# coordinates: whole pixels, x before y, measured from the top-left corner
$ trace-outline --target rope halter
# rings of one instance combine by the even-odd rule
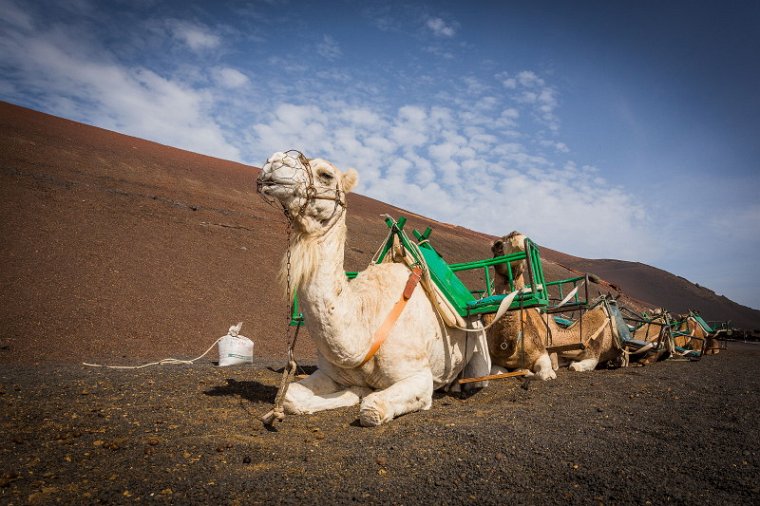
[[[294,150],[283,152],[278,152],[268,158],[256,183],[257,193],[269,204],[274,206],[281,205],[288,219],[292,220],[291,212],[285,204],[273,195],[279,189],[290,188],[293,195],[303,200],[298,209],[296,216],[304,217],[309,204],[317,200],[327,200],[335,202],[335,208],[334,213],[346,208],[346,197],[344,191],[336,187],[332,187],[315,180],[315,176],[309,160],[300,151]]]

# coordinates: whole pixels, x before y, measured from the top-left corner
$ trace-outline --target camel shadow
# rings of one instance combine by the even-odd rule
[[[299,363],[296,373],[300,375],[310,375],[314,373],[319,367],[312,365],[300,365]],[[267,367],[267,369],[278,374],[282,374],[284,370],[284,367],[279,367],[281,368],[276,369],[272,367]]]
[[[460,391],[435,391],[433,394],[433,399],[437,400],[449,398],[453,398],[461,400],[466,400],[472,397],[480,392],[484,388],[472,388],[467,390],[463,389]]]
[[[205,391],[204,394],[212,397],[223,396],[234,396],[251,402],[270,403],[274,402],[278,387],[269,385],[256,381],[238,381],[232,378],[228,378],[225,385],[219,385]],[[296,373],[309,375],[318,369],[316,366],[299,366]],[[267,369],[278,374],[282,374],[284,368],[276,369],[268,366]]]
[[[223,396],[232,396],[256,403],[269,403],[273,402],[277,392],[277,387],[261,383],[257,381],[238,381],[234,379],[227,379],[227,384],[216,386],[204,392],[204,394],[212,397]]]

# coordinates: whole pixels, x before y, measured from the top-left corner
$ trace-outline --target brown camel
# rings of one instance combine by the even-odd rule
[[[528,308],[509,312],[489,328],[487,334],[493,366],[510,369],[518,368],[531,370],[539,378],[545,380],[556,378],[547,348],[568,347],[577,344],[579,349],[558,352],[558,358],[570,362],[569,369],[576,371],[587,371],[595,369],[600,362],[604,363],[620,359],[622,352],[613,332],[613,325],[604,297],[593,308],[585,311],[580,320],[567,328],[558,325],[553,319],[536,308]],[[526,250],[524,244],[525,236],[516,231],[492,243],[492,251],[495,257]],[[502,265],[496,272],[494,285],[497,292],[506,293],[509,289],[509,277],[506,265]],[[515,282],[515,289],[524,287],[525,261],[510,264]],[[489,324],[492,317],[486,317],[484,323]]]

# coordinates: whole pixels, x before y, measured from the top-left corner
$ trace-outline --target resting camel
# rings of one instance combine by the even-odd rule
[[[704,353],[707,355],[714,355],[719,354],[722,348],[720,340],[719,341],[718,336],[725,333],[718,330],[717,332],[711,333],[707,336],[707,341],[705,345],[705,349]]]
[[[266,161],[256,187],[264,197],[281,204],[292,225],[288,256],[284,257],[280,277],[286,286],[295,287],[307,329],[317,348],[319,369],[305,379],[290,385],[284,400],[285,413],[303,414],[360,404],[359,422],[364,426],[377,426],[403,414],[431,408],[433,391],[451,384],[465,367],[479,369],[463,373],[481,377],[489,372],[490,366],[483,329],[466,338],[466,332],[442,326],[423,288],[414,288],[409,267],[400,263],[372,264],[349,283],[344,272],[344,253],[346,238],[346,194],[356,186],[358,175],[354,169],[343,172],[323,159],[307,159],[298,152],[276,152]],[[394,308],[403,299],[407,303],[384,340],[378,343],[377,335]]]
[[[523,330],[520,334],[520,311],[509,311],[493,324],[494,314],[483,315],[483,323],[488,326],[487,337],[493,372],[503,372],[502,369],[526,369],[535,374],[537,378],[543,380],[556,379],[556,374],[545,346],[546,328],[540,315],[531,310],[522,311],[523,321]],[[494,289],[496,293],[507,294],[510,290],[508,269],[511,269],[515,289],[523,289],[525,285],[524,276],[525,260],[495,266]],[[525,236],[514,231],[508,235],[494,242],[491,247],[494,257],[524,251]]]
[[[691,320],[699,327],[700,335],[704,337],[706,340],[704,348],[704,354],[709,355],[715,355],[720,353],[721,347],[719,336],[727,332],[716,329],[705,329],[694,317],[694,315],[702,316],[696,311],[690,311]]]
[[[521,368],[534,372],[539,379],[545,380],[557,378],[547,350],[547,345],[554,347],[583,342],[585,349],[558,353],[558,357],[570,362],[569,369],[575,371],[593,371],[598,364],[618,359],[622,353],[613,333],[611,320],[603,300],[593,308],[585,311],[581,319],[566,329],[558,324],[552,318],[542,314],[538,308],[528,308],[509,312],[489,328],[487,333],[490,353],[493,366],[510,369]],[[495,257],[526,250],[524,246],[525,237],[517,231],[512,233],[492,243],[492,251]],[[509,290],[506,265],[502,264],[496,271],[494,288],[498,292],[506,294]],[[525,260],[511,263],[516,289],[524,287]],[[490,323],[490,318],[485,316],[484,323]]]
[[[704,329],[694,316],[691,310],[688,314],[679,315],[678,322],[675,329],[677,333],[674,339],[675,345],[683,349],[701,352],[704,350],[704,354],[718,354],[720,346],[718,341],[712,338],[706,329]]]
[[[630,358],[638,363],[644,365],[648,365],[666,358],[670,356],[674,350],[674,346],[672,336],[668,330],[669,323],[669,319],[664,309],[655,309],[647,321],[641,323],[636,329],[631,332],[631,339],[640,343],[646,343],[647,349],[642,348],[637,350],[629,346],[625,346]]]

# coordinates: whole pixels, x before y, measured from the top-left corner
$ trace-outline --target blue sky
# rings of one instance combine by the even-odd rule
[[[760,271],[754,263],[760,249],[760,2],[419,2],[181,1],[0,0],[0,99],[42,111],[189,150],[260,166],[273,151],[295,148],[360,172],[358,192],[440,220],[499,235],[518,229],[543,245],[579,256],[640,261],[668,270],[746,305],[760,309]]]

